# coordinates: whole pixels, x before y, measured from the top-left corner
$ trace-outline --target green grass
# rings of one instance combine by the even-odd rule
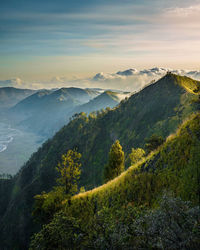
[[[172,75],[176,80],[179,85],[183,87],[189,92],[193,94],[199,94],[200,92],[200,81],[195,80],[186,76],[181,76],[173,74]]]
[[[120,210],[122,215],[124,211],[128,211],[130,207],[134,208],[135,214],[140,213],[141,209],[149,209],[157,207],[159,199],[163,192],[170,191],[177,197],[181,197],[183,200],[190,201],[195,205],[198,204],[200,198],[198,193],[199,187],[198,181],[200,177],[199,165],[200,159],[199,150],[200,152],[200,113],[192,116],[189,120],[185,121],[176,133],[167,138],[166,142],[157,150],[151,153],[144,159],[129,168],[119,176],[113,180],[95,189],[77,195],[71,198],[70,202],[66,200],[62,202],[61,210],[48,225],[44,225],[43,229],[34,237],[41,242],[45,241],[47,245],[56,243],[54,235],[48,236],[48,233],[57,232],[64,232],[64,234],[73,233],[70,229],[66,232],[66,224],[55,223],[58,219],[62,222],[62,218],[74,218],[79,224],[81,230],[86,233],[88,238],[95,236],[93,231],[93,227],[99,214],[103,211],[109,211],[109,219],[112,220]],[[109,232],[109,228],[101,229]],[[105,225],[109,226],[105,221]]]
[[[200,114],[194,115],[192,119],[185,122],[177,132],[169,137],[164,145],[160,147],[157,151],[153,152],[140,162],[132,166],[118,177],[111,181],[95,189],[77,195],[72,198],[70,207],[67,201],[63,203],[66,213],[79,218],[86,226],[88,222],[92,223],[93,215],[104,207],[113,208],[113,210],[131,203],[138,207],[142,205],[149,207],[156,206],[157,198],[164,190],[171,190],[175,195],[180,197],[185,200],[189,200],[196,204],[198,203],[198,180],[199,176],[197,176],[200,157],[199,153],[200,149]],[[86,217],[88,221],[84,221]]]

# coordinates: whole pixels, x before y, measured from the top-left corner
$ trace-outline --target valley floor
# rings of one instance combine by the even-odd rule
[[[0,152],[0,174],[4,173],[13,175],[17,173],[17,172],[24,163],[29,159],[33,152],[35,152],[43,142],[43,138],[41,136],[25,131],[12,128],[12,129],[15,133],[13,135],[9,134],[10,132],[8,131],[7,135],[10,139],[12,135],[12,141],[11,139],[9,143],[6,143],[6,148],[4,151]],[[4,137],[7,136],[5,132]]]

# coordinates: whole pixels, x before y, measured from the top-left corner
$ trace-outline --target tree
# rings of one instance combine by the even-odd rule
[[[136,243],[138,249],[200,249],[200,212],[199,207],[193,207],[191,202],[184,201],[178,198],[164,194],[160,202],[160,206],[156,209],[147,211],[144,215],[135,220],[133,227],[134,231],[135,231],[134,235],[138,240],[138,244]]]
[[[62,157],[62,161],[61,163],[59,162],[56,168],[60,175],[60,177],[56,181],[64,187],[65,194],[70,195],[72,195],[76,193],[78,188],[77,187],[77,182],[80,177],[81,172],[80,167],[81,169],[81,163],[79,163],[80,157],[81,159],[81,154],[77,152],[72,150],[68,150],[67,154],[63,154]]]
[[[53,187],[52,191],[48,192],[42,192],[42,194],[34,196],[35,200],[32,216],[33,215],[36,220],[42,224],[47,223],[53,218],[54,214],[60,210],[62,206],[62,201],[67,198],[68,199],[78,191],[77,181],[80,178],[81,170],[80,171],[81,164],[79,161],[81,157],[81,154],[77,152],[72,150],[68,150],[67,154],[63,154],[61,163],[58,163],[56,168],[60,175],[60,177],[56,181],[61,185]]]
[[[79,223],[78,219],[75,218],[67,215],[63,212],[62,211],[58,213],[57,213],[54,218],[49,224],[43,225],[42,230],[34,235],[31,242],[30,246],[30,250],[41,249],[82,249],[82,245],[84,241],[85,233],[81,230],[81,226]]]
[[[109,157],[108,164],[107,163],[104,169],[104,178],[105,182],[106,182],[116,177],[121,174],[124,170],[124,153],[121,146],[119,141],[117,139],[113,145],[112,145],[109,153]]]
[[[136,163],[140,160],[142,159],[145,154],[145,152],[142,148],[138,148],[136,149],[132,148],[132,151],[129,155],[129,157],[131,161],[131,165],[132,165]]]
[[[158,148],[158,147],[164,143],[164,140],[162,136],[160,136],[153,134],[150,138],[146,139],[146,142],[145,147],[147,151],[147,153],[149,153],[154,150]]]

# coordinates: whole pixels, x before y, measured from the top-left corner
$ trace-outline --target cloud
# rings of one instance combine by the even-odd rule
[[[115,73],[106,73],[100,72],[102,73],[98,73],[91,79],[95,81],[99,81],[118,80],[124,80],[131,79],[134,77],[159,77],[167,73],[168,70],[169,72],[169,69],[155,67],[155,68],[148,69],[144,69],[139,71],[136,69],[128,69],[123,71],[119,71]],[[175,71],[178,72],[180,71]]]
[[[187,75],[192,77],[192,78],[200,80],[200,71],[190,71],[186,73],[188,74]]]
[[[28,1],[23,0],[23,4],[19,5],[17,0],[13,0],[16,4],[8,3],[11,1],[4,1],[3,6],[9,6],[0,10],[0,20],[1,24],[0,39],[0,74],[9,77],[10,75],[19,75],[34,78],[36,71],[38,76],[63,74],[77,72],[81,73],[98,72],[98,69],[112,71],[117,60],[119,65],[133,65],[136,67],[149,67],[153,65],[162,65],[176,67],[194,67],[199,64],[199,60],[200,48],[199,44],[200,36],[199,5],[194,3],[198,1],[178,0],[160,1],[156,0],[134,1],[129,0],[123,1],[115,0],[107,1],[103,0],[85,1],[55,1],[51,0],[51,4],[46,4],[42,1],[37,0],[37,5],[34,0]],[[130,69],[125,72],[116,74],[121,76],[136,75]],[[54,82],[66,83],[67,79],[54,79]],[[104,78],[118,78],[112,75]],[[58,59],[62,56],[63,60]]]
[[[38,81],[31,82],[22,80],[21,78],[17,77],[15,78],[3,80],[0,80],[0,87],[12,87],[22,89],[40,89],[44,88],[45,84],[44,82]],[[52,87],[53,89],[53,85],[52,83]]]
[[[177,17],[184,17],[184,18],[197,16],[198,15],[199,17],[200,11],[200,4],[196,4],[198,5],[191,5],[186,7],[182,7],[170,8],[166,11],[166,14],[170,15],[168,16]]]
[[[68,87],[91,88],[113,89],[117,89],[125,91],[132,91],[130,92],[138,91],[153,80],[157,80],[163,76],[169,71],[176,74],[181,75],[185,75],[194,79],[200,80],[200,70],[194,70],[174,69],[159,67],[154,67],[154,68],[138,70],[139,69],[132,68],[125,70],[112,73],[106,72],[108,73],[101,72],[96,74],[92,77],[86,78],[80,78],[76,77],[70,78],[63,76],[56,76],[47,81],[36,81],[30,82],[24,81],[20,78],[16,78],[0,81],[0,86],[3,87],[29,88],[34,89],[39,89],[44,88],[48,89],[55,88]]]
[[[139,70],[135,69],[128,69],[123,71],[119,71],[115,73],[104,73],[102,72],[95,75],[91,80],[90,84],[93,82],[94,85],[94,82],[96,87],[108,88],[112,88],[124,90],[129,91],[137,91],[142,88],[153,80],[157,80],[161,77],[163,76],[169,71],[176,74],[181,75],[185,75],[189,77],[193,78],[197,80],[200,80],[200,71],[196,70],[192,71],[180,69],[174,69],[158,67],[154,67],[154,68]]]
[[[94,81],[103,81],[107,80],[105,81],[112,80],[120,80],[124,78],[120,75],[118,74],[113,73],[115,74],[110,73],[106,73],[100,72],[102,73],[98,73],[91,79]]]
[[[63,83],[67,80],[66,77],[60,76],[54,76],[56,77],[52,77],[51,82],[53,83],[57,83],[58,82]]]
[[[20,87],[24,84],[23,83],[21,79],[17,77],[17,78],[10,79],[4,80],[0,80],[0,87]]]
[[[129,70],[122,71],[118,71],[116,74],[123,76],[129,76],[134,75],[138,73],[138,70],[136,69],[127,69]]]
[[[107,88],[116,89],[120,89],[126,91],[133,91],[131,92],[137,91],[154,79],[157,80],[162,74],[164,75],[167,71],[168,70],[165,71],[161,68],[154,68],[146,70],[140,70],[140,71],[134,68],[133,68],[122,71],[119,71],[115,73],[106,73],[100,72],[102,73],[98,73],[92,78],[91,79],[90,84],[94,84],[96,87]]]

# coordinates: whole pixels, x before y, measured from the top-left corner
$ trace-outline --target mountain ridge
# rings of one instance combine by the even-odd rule
[[[155,133],[166,138],[167,136],[176,131],[177,127],[190,115],[200,109],[198,96],[188,92],[176,82],[177,77],[169,74],[155,83],[148,86],[128,99],[123,101],[116,107],[111,110],[100,112],[92,117],[85,114],[78,114],[68,125],[63,127],[52,139],[45,142],[43,146],[34,154],[13,179],[13,187],[11,192],[11,196],[7,198],[7,212],[1,224],[6,222],[10,224],[16,221],[10,230],[10,241],[13,242],[14,235],[21,240],[15,241],[21,246],[26,245],[29,240],[29,236],[35,230],[33,222],[30,216],[33,202],[33,196],[44,191],[49,191],[55,183],[56,174],[55,167],[60,159],[62,154],[68,150],[76,148],[82,155],[82,161],[83,169],[80,184],[85,186],[87,190],[101,184],[103,167],[106,162],[110,147],[114,140],[119,139],[123,147],[126,154],[130,153],[132,147],[144,147],[145,139]],[[24,223],[20,230],[16,219],[24,218]],[[5,236],[8,229],[3,231]],[[21,210],[22,206],[27,209]],[[196,82],[197,86],[200,83]]]
[[[35,90],[26,89],[22,89],[11,87],[0,87],[0,108],[3,109],[1,108],[7,109],[16,104],[23,99],[29,96],[35,92]]]
[[[186,122],[183,123],[176,133],[168,138],[166,142],[144,159],[129,168],[119,176],[105,184],[92,190],[73,196],[70,201],[68,200],[63,201],[60,207],[60,210],[52,220],[48,226],[48,224],[37,234],[33,237],[38,241],[37,246],[57,244],[61,247],[65,243],[61,240],[56,241],[56,237],[51,232],[56,232],[59,226],[59,232],[71,233],[71,228],[65,229],[65,224],[58,225],[55,221],[64,217],[69,218],[73,218],[79,222],[80,230],[82,234],[86,235],[88,240],[96,238],[93,226],[95,223],[95,218],[99,216],[106,209],[112,219],[116,213],[123,209],[128,212],[128,208],[134,208],[134,213],[142,207],[148,209],[158,207],[158,200],[162,193],[167,191],[173,192],[175,197],[179,197],[186,201],[190,201],[195,205],[200,204],[200,193],[198,181],[200,176],[197,163],[200,159],[199,153],[200,147],[200,113],[189,118]],[[45,217],[45,209],[43,206],[43,215],[38,208],[36,215]],[[76,242],[72,242],[72,246],[76,246]],[[81,244],[87,244],[84,239]],[[32,241],[34,247],[37,243]],[[42,202],[45,204],[45,197]],[[104,221],[105,225],[110,226]],[[131,239],[134,239],[134,234]],[[131,242],[131,247],[134,241]]]
[[[71,116],[78,112],[91,112],[100,109],[108,107],[113,107],[118,104],[120,100],[116,96],[115,98],[114,92],[110,92],[106,99],[102,94],[95,90],[86,90],[78,88],[62,88],[55,91],[42,90],[23,100],[11,109],[11,113],[12,117],[16,115],[16,123],[20,125],[20,127],[24,127],[32,131],[43,135],[49,137],[64,125],[68,123]]]

